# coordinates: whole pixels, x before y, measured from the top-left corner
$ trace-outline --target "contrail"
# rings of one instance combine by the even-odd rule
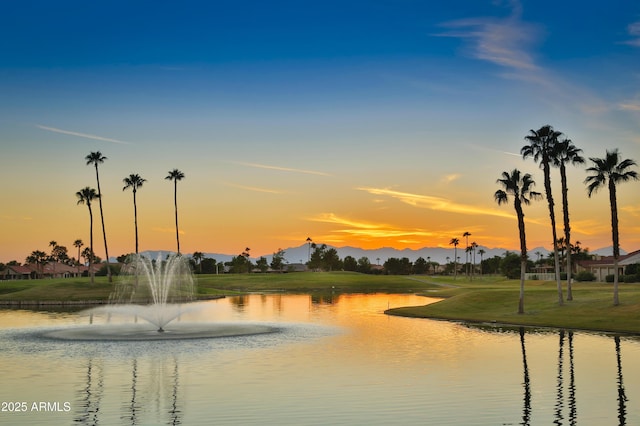
[[[41,125],[36,125],[38,128],[49,131],[68,135],[90,139],[121,144],[129,144],[129,142],[122,141],[115,139],[107,138],[95,135],[88,134],[77,132],[60,129],[52,127],[49,127]]]

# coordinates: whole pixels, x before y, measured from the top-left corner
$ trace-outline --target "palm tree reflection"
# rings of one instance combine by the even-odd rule
[[[524,377],[524,401],[522,422],[521,425],[528,426],[530,425],[531,415],[531,394],[529,373],[526,355],[525,344],[525,331],[524,327],[520,327],[519,330],[522,354]]]
[[[626,405],[627,399],[623,382],[621,360],[620,339],[619,335],[614,337],[616,350],[617,368],[618,399],[618,411],[619,425],[626,425]]]

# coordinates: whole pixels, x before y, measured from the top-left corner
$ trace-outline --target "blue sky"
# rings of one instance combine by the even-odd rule
[[[103,166],[106,223],[113,235],[114,253],[131,250],[131,194],[122,193],[122,178],[135,171],[149,180],[140,195],[142,249],[171,249],[171,186],[163,180],[167,170],[179,167],[187,176],[181,184],[185,251],[234,251],[251,244],[259,255],[304,242],[307,236],[335,245],[414,247],[447,245],[449,238],[471,229],[481,245],[518,248],[516,223],[501,216],[513,214],[491,199],[501,172],[516,167],[542,178],[537,166],[516,156],[528,131],[548,123],[564,133],[588,156],[602,157],[606,148],[619,148],[624,156],[640,160],[640,3],[635,2],[453,1],[226,1],[142,2],[21,1],[4,3],[0,23],[0,135],[4,151],[0,160],[3,194],[16,201],[4,207],[0,225],[6,231],[0,261],[23,257],[54,239],[69,245],[78,237],[88,241],[86,212],[75,205],[74,192],[96,181],[82,158],[91,151],[100,150],[110,159]],[[593,250],[609,244],[607,196],[588,200],[583,189],[584,170],[574,170],[571,179],[577,237]],[[620,188],[622,247],[632,250],[640,245],[638,185]],[[544,205],[531,207],[530,246],[550,246]],[[15,175],[22,176],[20,186],[13,185]]]

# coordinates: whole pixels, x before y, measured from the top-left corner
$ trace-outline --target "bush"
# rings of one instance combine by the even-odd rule
[[[565,272],[561,272],[560,275],[560,279],[563,280],[567,280],[567,273]]]
[[[615,275],[611,274],[605,277],[606,282],[610,283],[614,282],[614,276]],[[624,282],[625,282],[624,275],[619,275],[618,280],[619,283]]]
[[[640,282],[640,274],[631,275],[625,274],[624,278],[624,282],[627,283],[636,283]]]
[[[594,274],[588,271],[582,271],[578,273],[577,273],[575,277],[576,281],[582,282],[585,281],[595,281],[596,278]]]

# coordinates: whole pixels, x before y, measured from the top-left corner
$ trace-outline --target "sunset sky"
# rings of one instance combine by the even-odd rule
[[[74,257],[73,240],[90,241],[88,208],[76,204],[75,192],[86,186],[96,187],[94,170],[83,158],[94,150],[109,158],[99,167],[110,256],[135,251],[132,192],[123,190],[123,178],[134,172],[148,180],[138,192],[140,250],[175,250],[173,183],[163,179],[175,167],[186,175],[177,185],[181,250],[237,254],[250,246],[252,258],[304,243],[306,239],[338,246],[414,248],[448,246],[450,239],[468,231],[479,245],[518,250],[518,233],[512,205],[498,207],[493,198],[501,172],[516,168],[532,174],[543,192],[542,170],[518,154],[529,131],[548,124],[567,135],[589,157],[604,157],[606,149],[618,148],[624,157],[640,161],[640,2],[629,0],[588,2],[575,9],[578,2],[462,0],[436,1],[395,0],[337,1],[5,1],[0,16],[0,179],[0,262],[22,261],[34,250],[47,251],[51,239],[68,247]],[[588,199],[584,184],[585,167],[569,169],[573,238],[592,250],[611,245],[609,198],[606,189]],[[620,185],[618,195],[622,249],[640,249],[640,181]],[[545,200],[525,208],[529,247],[551,247],[551,233]],[[97,202],[94,206],[95,253],[104,258]],[[562,230],[558,170],[553,170],[558,230]]]

